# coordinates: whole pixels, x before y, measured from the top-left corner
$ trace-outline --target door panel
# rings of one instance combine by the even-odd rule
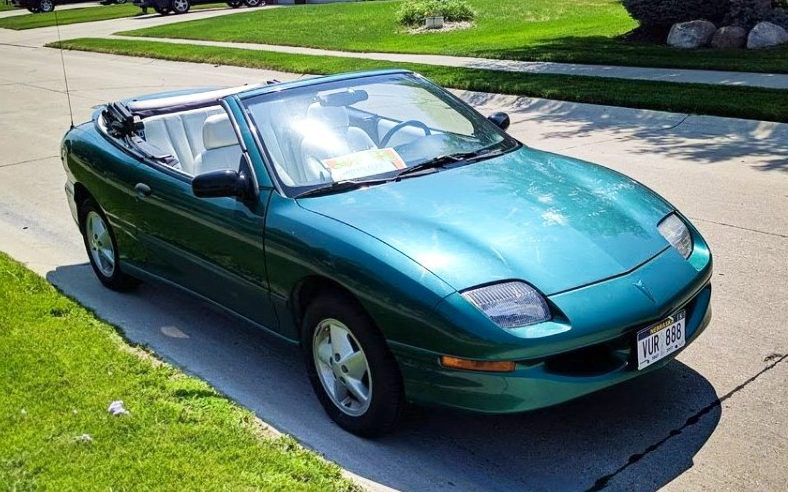
[[[189,179],[150,167],[144,179],[144,184],[150,188],[150,195],[138,198],[146,219],[139,234],[150,255],[146,269],[152,273],[179,284],[275,331],[278,325],[269,298],[263,246],[265,215],[270,191],[262,191],[257,201],[246,203],[234,198],[217,198],[205,199],[194,196]]]

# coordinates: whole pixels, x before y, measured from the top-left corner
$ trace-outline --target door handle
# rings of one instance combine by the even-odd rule
[[[143,183],[137,183],[134,188],[136,192],[139,197],[147,197],[151,195],[152,191],[150,187],[147,184]]]

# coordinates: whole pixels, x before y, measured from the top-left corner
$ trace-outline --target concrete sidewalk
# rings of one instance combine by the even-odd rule
[[[343,51],[263,44],[148,37],[144,38],[115,35],[107,37],[118,39],[135,40],[141,39],[172,43],[235,48],[283,53],[367,59],[400,62],[523,73],[569,75],[671,82],[788,89],[788,74],[777,74],[699,70],[653,68],[526,61],[504,60],[454,56]]]
[[[135,38],[113,34],[118,32],[244,12],[249,10],[229,8],[190,12],[187,16],[161,16],[155,14],[87,23],[60,26],[60,37],[65,40],[81,37],[96,37],[135,40],[144,39],[172,43],[225,47],[284,53],[368,59],[396,62],[406,62],[432,65],[524,73],[570,75],[656,81],[788,89],[788,74],[780,74],[636,67],[505,60],[455,56],[341,51],[277,45],[161,38]],[[59,39],[56,27],[43,28],[18,31],[0,29],[0,43],[20,46],[39,47]],[[283,6],[267,6],[263,8],[277,8]]]

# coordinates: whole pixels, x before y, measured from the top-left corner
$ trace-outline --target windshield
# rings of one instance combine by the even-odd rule
[[[414,74],[399,73],[316,84],[248,98],[244,103],[259,133],[267,154],[282,185],[289,196],[342,181],[364,181],[394,176],[406,169],[449,155],[506,151],[516,147],[518,143],[470,107],[442,89]]]

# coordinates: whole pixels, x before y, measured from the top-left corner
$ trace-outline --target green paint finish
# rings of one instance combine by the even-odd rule
[[[354,295],[386,338],[401,367],[409,400],[492,413],[521,411],[555,404],[643,374],[632,368],[637,330],[683,309],[687,312],[687,342],[693,341],[709,322],[712,260],[708,245],[690,223],[694,249],[686,260],[658,233],[657,224],[675,208],[644,186],[607,168],[521,146],[494,158],[371,187],[315,197],[293,198],[281,193],[242,107],[246,99],[316,84],[327,84],[381,73],[343,75],[276,85],[228,97],[224,102],[234,116],[260,191],[255,197],[201,199],[192,194],[189,177],[132,156],[124,145],[101,133],[93,122],[69,131],[63,143],[69,190],[87,189],[107,213],[118,237],[122,266],[139,275],[177,284],[295,343],[300,339],[300,311],[313,285],[328,282]],[[460,295],[464,289],[514,278],[528,282],[546,296],[553,317],[549,321],[510,330],[501,329]],[[438,364],[441,354],[481,360],[516,360],[518,369],[505,375],[445,369]],[[141,181],[154,191],[142,200],[133,189]],[[411,77],[404,72],[383,72],[387,77]],[[652,370],[672,359],[674,354],[648,369]]]

